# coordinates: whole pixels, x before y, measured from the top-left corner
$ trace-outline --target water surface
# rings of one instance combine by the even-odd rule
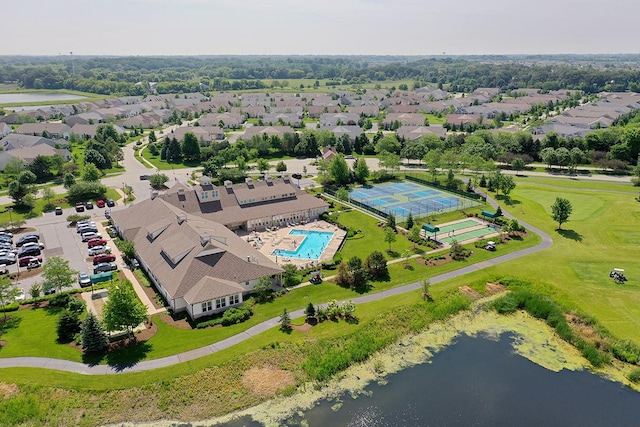
[[[12,93],[0,94],[0,104],[16,103],[47,102],[58,101],[79,100],[87,97],[66,93],[58,93],[34,92],[32,93]]]

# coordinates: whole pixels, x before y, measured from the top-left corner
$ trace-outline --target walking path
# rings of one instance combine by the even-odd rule
[[[278,325],[280,319],[276,317],[256,325],[236,335],[215,343],[179,354],[157,359],[142,361],[132,365],[121,366],[99,365],[90,365],[77,362],[51,358],[33,357],[20,357],[0,359],[0,368],[21,367],[44,368],[89,375],[103,375],[146,371],[170,366],[213,354],[249,339]],[[542,240],[538,245],[474,264],[460,269],[428,278],[431,284],[437,283],[496,265],[546,249],[552,245],[551,237],[539,229],[521,221],[520,222],[524,227],[540,236]],[[417,290],[422,286],[420,281],[377,293],[358,297],[351,300],[357,304],[361,304]],[[293,319],[304,315],[304,310],[300,309],[289,313]],[[488,202],[496,209],[499,205],[492,198],[487,198]],[[505,212],[505,217],[512,218],[513,216]]]

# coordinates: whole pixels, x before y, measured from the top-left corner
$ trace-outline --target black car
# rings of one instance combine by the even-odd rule
[[[80,203],[77,203],[75,207],[76,212],[84,212],[85,208],[84,204]]]
[[[151,175],[140,175],[140,180],[149,180],[150,176]]]
[[[102,272],[106,272],[113,271],[117,270],[118,268],[117,264],[113,262],[109,262],[105,263],[102,263],[95,265],[93,269],[95,274]]]
[[[87,203],[86,201],[85,208],[88,210],[90,210],[94,208],[93,204],[91,203],[93,202],[88,201]]]
[[[115,201],[112,199],[107,199],[106,204],[109,207],[114,207],[115,205]]]
[[[0,257],[0,264],[10,265],[18,263],[17,262],[17,258],[14,256],[4,256]]]
[[[39,241],[39,237],[35,235],[27,235],[20,237],[16,243],[16,247],[20,247],[27,243],[38,243]]]
[[[41,250],[39,247],[35,246],[30,246],[26,248],[23,248],[18,254],[18,258],[21,258],[25,256],[37,256],[41,255]]]

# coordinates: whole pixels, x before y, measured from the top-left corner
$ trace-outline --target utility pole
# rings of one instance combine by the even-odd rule
[[[74,78],[75,74],[75,71],[73,59],[73,52],[70,51],[70,56],[72,68],[72,75]]]

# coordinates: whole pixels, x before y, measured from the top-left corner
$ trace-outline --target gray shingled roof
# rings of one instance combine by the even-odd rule
[[[185,215],[186,220],[180,223],[177,217],[183,211],[157,197],[133,205],[124,210],[112,212],[112,219],[127,239],[133,241],[137,253],[172,298],[181,298],[189,294],[191,304],[225,296],[230,294],[218,294],[219,285],[211,288],[192,290],[203,278],[209,277],[218,281],[230,281],[238,284],[257,279],[263,276],[270,276],[283,272],[280,267],[221,224],[193,215]],[[160,224],[164,221],[170,221],[170,226],[152,241],[147,236],[147,224]],[[183,258],[174,263],[169,258],[180,256],[192,248]],[[211,236],[202,244],[202,236]],[[209,280],[202,283],[214,283]],[[204,295],[201,301],[196,300]]]

